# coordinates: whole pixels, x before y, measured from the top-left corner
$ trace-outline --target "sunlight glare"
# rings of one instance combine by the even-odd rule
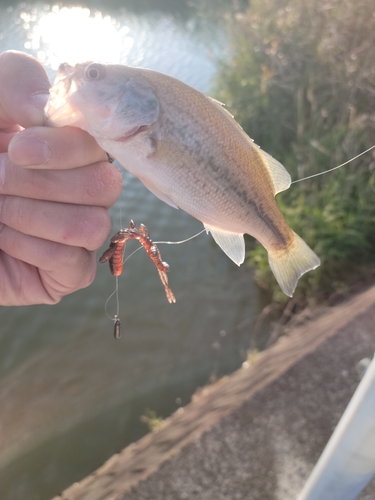
[[[88,8],[74,7],[69,8],[53,6],[50,12],[46,13],[33,28],[32,35],[28,43],[31,48],[37,50],[38,59],[55,70],[63,61],[72,65],[90,60],[118,63],[125,50],[129,51],[133,43],[133,38],[123,35],[127,34],[126,27],[120,28],[119,23],[109,16],[104,16],[99,12],[91,13]]]

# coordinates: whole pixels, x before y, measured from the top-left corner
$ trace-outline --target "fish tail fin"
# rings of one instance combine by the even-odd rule
[[[294,241],[284,250],[272,252],[272,249],[269,253],[269,263],[272,271],[280,287],[285,294],[292,297],[298,281],[301,276],[310,270],[314,269],[320,265],[320,260],[316,254],[311,249],[297,234],[293,232],[294,237]]]

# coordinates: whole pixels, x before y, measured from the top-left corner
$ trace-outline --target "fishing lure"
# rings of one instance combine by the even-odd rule
[[[115,234],[111,239],[109,248],[103,253],[99,260],[100,264],[109,261],[111,273],[115,276],[121,275],[123,270],[123,258],[126,242],[131,239],[138,240],[145,249],[146,253],[155,265],[158,271],[160,279],[164,287],[167,299],[169,303],[176,303],[176,298],[168,283],[168,278],[166,273],[170,270],[169,264],[163,261],[159,250],[156,244],[150,238],[148,230],[145,225],[141,224],[138,230],[132,219],[129,224],[129,228],[122,229]],[[116,323],[115,328],[116,331]]]
[[[115,276],[119,276],[122,274],[123,266],[123,257],[126,241],[132,237],[129,233],[129,229],[120,229],[111,239],[110,246],[102,255],[99,260],[100,264],[109,261],[110,271]]]

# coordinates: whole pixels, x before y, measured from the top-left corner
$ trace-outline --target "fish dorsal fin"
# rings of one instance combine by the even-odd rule
[[[265,164],[273,182],[276,194],[289,188],[291,184],[291,179],[290,175],[282,164],[275,159],[270,155],[261,149],[258,150]]]
[[[215,241],[220,247],[238,266],[244,262],[245,254],[245,244],[243,234],[229,232],[221,229],[204,224],[206,231],[211,233]]]
[[[224,103],[210,96],[205,96],[207,97],[212,101],[217,104],[221,106],[222,107],[226,106],[225,105]]]
[[[258,147],[260,155],[262,158],[272,179],[275,191],[275,195],[280,192],[285,190],[289,188],[291,183],[291,178],[284,166],[270,155],[254,144],[254,146]],[[225,108],[225,104],[211,97],[207,96],[212,103],[224,114],[229,115],[240,129],[243,130],[241,126],[235,120],[233,115]],[[252,143],[253,139],[249,138]]]
[[[227,115],[231,117],[238,127],[242,130],[242,128],[234,118],[234,115],[231,114],[226,107],[225,104],[209,96],[206,96],[210,101],[213,104],[225,115]]]

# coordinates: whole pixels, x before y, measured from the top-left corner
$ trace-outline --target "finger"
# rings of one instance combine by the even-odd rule
[[[5,131],[0,132],[0,153],[2,153],[7,152],[9,144],[12,139],[18,132],[18,130],[14,132],[7,131],[9,132],[3,132]],[[16,125],[15,127],[15,131],[17,129]]]
[[[122,187],[122,174],[116,166],[107,162],[101,162],[70,170],[44,170],[24,169],[13,164],[9,159],[8,155],[4,154],[0,156],[0,194],[10,195],[34,199],[66,203],[97,206],[107,208],[113,205],[120,195]]]
[[[22,233],[71,246],[82,247],[88,250],[95,250],[103,244],[109,234],[111,226],[110,220],[107,210],[102,208],[34,200],[12,196],[6,196],[0,195],[0,222]]]
[[[82,248],[64,245],[26,235],[6,226],[0,226],[0,268],[3,282],[6,286],[0,286],[0,303],[4,305],[25,305],[38,303],[55,304],[65,295],[81,288],[89,286],[95,277],[96,267],[96,259],[95,252],[90,252]]]
[[[8,152],[11,159],[15,164],[26,167],[56,169],[67,169],[82,166],[102,160],[107,160],[107,155],[99,146],[93,137],[86,132],[80,129],[72,127],[55,128],[43,127],[34,127],[25,130],[16,135],[11,141],[9,145]]]
[[[44,115],[43,110],[48,98],[50,83],[47,75],[42,65],[34,58],[24,53],[13,51],[8,51],[0,54],[0,129],[13,131],[14,124],[19,124],[23,127],[27,127],[39,125],[43,125]]]

